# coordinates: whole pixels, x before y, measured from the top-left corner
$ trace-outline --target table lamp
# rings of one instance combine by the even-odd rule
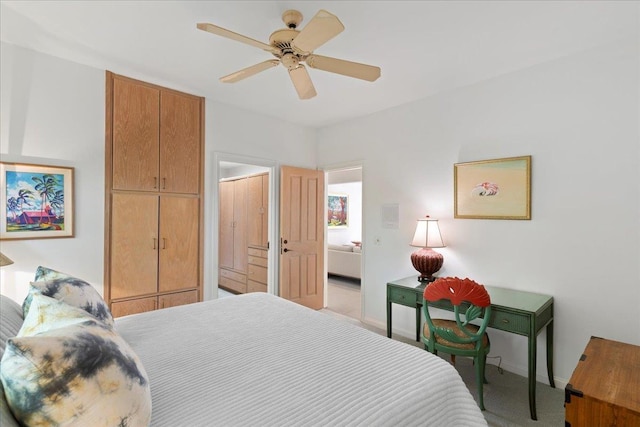
[[[436,248],[445,247],[441,235],[438,224],[438,220],[427,216],[424,218],[418,219],[415,233],[412,241],[410,245],[421,248],[412,253],[411,260],[414,267],[421,275],[417,278],[421,282],[425,282],[430,283],[436,279],[433,275],[442,267],[443,261],[443,256],[439,253],[434,251],[432,248]]]

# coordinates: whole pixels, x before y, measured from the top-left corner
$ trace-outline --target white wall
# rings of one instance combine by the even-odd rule
[[[1,287],[2,293],[21,302],[38,265],[44,265],[83,278],[93,284],[102,292],[103,274],[104,198],[104,166],[105,80],[104,71],[61,60],[3,43],[0,47],[0,72],[1,78],[0,103],[0,152],[2,161],[74,167],[75,238],[69,238],[5,241],[0,242],[0,250],[16,263],[0,270]]]
[[[447,247],[439,250],[445,257],[441,275],[467,276],[485,284],[553,295],[555,303],[555,375],[561,386],[570,376],[591,334],[640,345],[640,268],[640,217],[639,66],[638,39],[597,48],[339,125],[318,131],[318,161],[320,166],[363,159],[364,265],[364,319],[384,327],[386,281],[417,274],[410,265],[411,241],[416,219],[427,214],[440,219],[440,225]],[[513,156],[532,155],[532,217],[531,221],[453,219],[453,163]],[[491,330],[492,356],[501,355],[506,369],[526,375],[527,345],[525,338]],[[393,321],[398,333],[414,337],[414,311],[395,304]],[[400,204],[400,230],[391,230],[381,227],[380,206],[386,203]],[[546,382],[544,331],[538,339],[538,379]],[[381,238],[381,246],[373,245],[373,237]]]
[[[327,187],[329,194],[333,194],[348,195],[348,227],[344,228],[328,228],[327,235],[327,243],[339,245],[346,244],[351,245],[351,241],[361,241],[362,235],[362,182],[349,182],[351,183],[329,184]]]
[[[104,231],[105,97],[105,71],[4,43],[0,44],[1,88],[0,154],[3,161],[75,166],[75,204],[76,234],[75,238],[8,241],[0,242],[0,250],[16,262],[0,271],[0,291],[21,302],[38,265],[45,265],[88,280],[101,294],[103,289]],[[213,198],[218,185],[212,185],[214,151],[273,160],[283,164],[305,167],[315,166],[315,131],[306,128],[282,122],[206,100],[205,149],[205,295],[211,295],[216,257],[213,246]],[[155,82],[153,76],[129,75],[131,77],[166,86],[166,82]]]

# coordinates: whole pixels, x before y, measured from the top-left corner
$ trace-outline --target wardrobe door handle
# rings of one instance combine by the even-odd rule
[[[157,189],[158,187],[158,177],[155,177],[154,175],[154,180],[153,189]]]
[[[163,250],[166,249],[166,238],[161,239],[163,240],[163,246],[162,248]]]
[[[156,247],[156,240],[157,240],[155,237],[151,240],[153,240],[153,250],[154,250],[158,249]]]
[[[164,176],[162,179],[162,189],[166,189],[166,179]]]

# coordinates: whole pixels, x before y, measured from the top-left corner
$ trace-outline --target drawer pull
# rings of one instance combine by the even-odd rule
[[[506,324],[510,323],[509,319],[502,319],[502,323]]]

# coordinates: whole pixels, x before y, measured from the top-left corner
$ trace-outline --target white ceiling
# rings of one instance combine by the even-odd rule
[[[602,44],[629,37],[638,37],[639,2],[627,1],[262,1],[1,1],[1,40],[81,63],[185,91],[220,102],[306,126],[324,126],[386,109],[458,87],[471,84]],[[303,27],[320,8],[339,16],[346,30],[316,50],[317,54],[380,66],[383,75],[373,83],[312,69],[308,70],[319,95],[310,100],[299,101],[285,68],[279,66],[234,84],[221,84],[217,78],[273,57],[260,49],[197,30],[196,22],[208,22],[267,43],[270,33],[284,26],[280,16],[286,9],[298,9],[304,16]]]

